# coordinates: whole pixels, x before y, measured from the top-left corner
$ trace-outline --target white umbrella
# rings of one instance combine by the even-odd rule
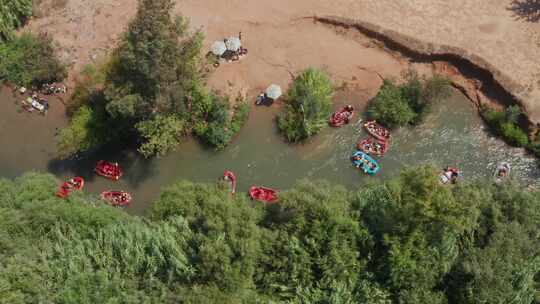
[[[226,42],[225,42],[227,50],[233,51],[237,51],[239,50],[241,46],[241,42],[239,38],[237,37],[232,37],[228,38]]]
[[[268,98],[270,98],[274,100],[278,99],[282,94],[282,90],[280,86],[273,84],[267,88],[265,92]]]
[[[211,52],[217,56],[220,56],[224,54],[227,49],[227,48],[224,42],[222,41],[216,41],[212,44],[211,48]]]

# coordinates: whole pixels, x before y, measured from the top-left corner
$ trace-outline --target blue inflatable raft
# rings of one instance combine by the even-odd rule
[[[370,175],[374,175],[375,174],[380,170],[380,166],[377,162],[376,160],[375,160],[367,154],[361,151],[356,151],[351,158],[351,159],[354,165],[358,168],[362,170],[366,173]]]

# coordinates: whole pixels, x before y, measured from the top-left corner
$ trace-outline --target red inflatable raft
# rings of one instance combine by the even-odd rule
[[[363,140],[357,143],[357,149],[365,153],[378,156],[381,156],[385,154],[389,146],[388,142],[387,141],[375,140],[370,137]]]
[[[95,171],[97,174],[110,179],[113,180],[119,180],[120,178],[123,174],[123,172],[118,163],[113,163],[102,160],[101,160],[96,163]]]
[[[101,193],[101,199],[105,200],[108,203],[113,206],[117,206],[122,207],[127,206],[131,203],[132,197],[129,193],[122,191],[105,191]]]
[[[264,187],[252,186],[249,191],[249,196],[250,194],[251,199],[270,203],[276,202],[278,198],[276,190]]]
[[[75,177],[65,182],[61,185],[59,189],[56,193],[57,196],[61,198],[66,198],[70,195],[73,190],[82,190],[84,186],[84,179],[81,177]]]
[[[364,122],[364,127],[367,131],[370,134],[374,137],[380,140],[385,141],[389,139],[390,139],[390,131],[376,123],[375,121],[369,121],[365,123]]]
[[[330,125],[335,127],[339,127],[349,123],[349,122],[352,118],[354,114],[354,109],[351,105],[347,105],[338,111],[333,113],[329,121]]]
[[[236,177],[233,172],[229,171],[225,171],[223,177],[224,180],[229,182],[231,187],[231,193],[234,194],[235,194],[236,186]]]

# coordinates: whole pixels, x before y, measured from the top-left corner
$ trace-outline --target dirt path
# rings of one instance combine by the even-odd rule
[[[481,1],[459,0],[414,0],[408,1],[376,0],[271,0],[186,0],[177,2],[176,11],[190,17],[192,26],[203,29],[207,37],[206,48],[214,40],[237,34],[241,30],[250,55],[241,62],[220,67],[210,80],[211,85],[227,93],[242,90],[258,90],[273,82],[286,86],[291,74],[311,65],[327,69],[337,81],[352,81],[362,89],[374,92],[380,83],[375,71],[386,77],[396,75],[408,64],[372,47],[368,41],[350,40],[344,36],[335,34],[333,30],[314,24],[304,17],[331,15],[367,21],[387,29],[408,35],[429,43],[450,45],[464,49],[472,55],[481,57],[514,81],[518,85],[517,94],[524,103],[532,119],[540,121],[540,33],[540,26],[533,11],[526,12],[520,9],[520,4],[527,0],[491,0]],[[81,67],[114,47],[118,37],[136,10],[136,0],[43,0],[40,6],[43,17],[33,20],[29,26],[33,30],[42,30],[51,33],[60,44],[63,58],[72,64],[72,78]]]

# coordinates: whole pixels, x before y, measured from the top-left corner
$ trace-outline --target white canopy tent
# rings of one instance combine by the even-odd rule
[[[266,90],[265,92],[267,97],[274,100],[278,99],[282,95],[282,91],[281,87],[275,84],[271,84]]]
[[[212,44],[211,49],[211,51],[214,55],[219,56],[221,56],[226,52],[227,48],[226,44],[222,41],[216,41]]]

